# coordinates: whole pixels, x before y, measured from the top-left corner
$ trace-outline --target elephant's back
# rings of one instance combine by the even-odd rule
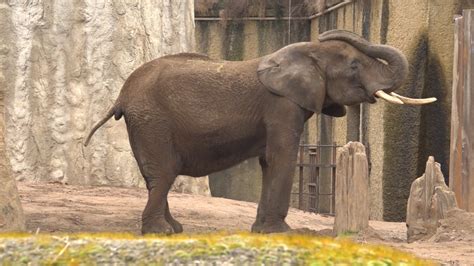
[[[199,135],[214,131],[223,131],[232,130],[228,124],[240,125],[254,123],[262,119],[262,105],[264,105],[264,95],[269,93],[259,81],[257,75],[258,59],[240,62],[224,61],[215,61],[198,54],[182,54],[180,55],[162,57],[146,63],[133,72],[123,86],[119,100],[121,107],[125,116],[138,115],[142,113],[157,112],[162,116],[170,116],[170,125],[179,130],[187,130]]]
[[[165,109],[171,112],[178,112],[192,116],[196,116],[194,121],[199,121],[203,117],[210,118],[235,112],[239,112],[243,109],[258,105],[261,98],[257,95],[267,92],[258,80],[256,71],[258,64],[257,60],[239,62],[223,61],[215,61],[197,54],[164,57],[154,60],[142,66],[132,73],[124,85],[120,96],[125,105],[151,105]]]
[[[133,72],[124,83],[120,96],[124,102],[131,102],[141,99],[155,100],[157,104],[163,105],[184,103],[199,106],[211,107],[219,102],[229,107],[229,103],[235,102],[233,97],[241,98],[259,92],[263,86],[258,80],[257,73],[258,59],[240,62],[212,60],[203,54],[183,53],[159,58],[142,65]]]
[[[160,123],[168,128],[176,150],[183,161],[183,171],[191,175],[216,171],[239,162],[244,159],[259,154],[265,136],[263,121],[265,101],[269,93],[258,80],[257,74],[258,60],[239,62],[215,61],[192,56],[179,58],[175,57],[158,59],[143,67],[138,74],[132,74],[125,94],[125,116],[131,124],[138,124],[143,123],[143,117],[151,117],[148,123]],[[140,122],[129,121],[135,119]],[[207,166],[206,162],[213,162]]]

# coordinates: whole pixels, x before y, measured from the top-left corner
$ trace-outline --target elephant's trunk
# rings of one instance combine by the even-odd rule
[[[381,69],[381,74],[390,84],[390,86],[386,88],[380,88],[389,92],[393,91],[401,86],[406,78],[408,73],[408,63],[406,57],[398,49],[385,45],[378,45],[372,44],[354,33],[342,30],[332,30],[322,33],[319,37],[319,41],[338,40],[347,42],[359,50],[371,57],[381,59],[387,62],[387,66]]]
[[[406,57],[397,49],[393,47],[385,45],[374,45],[354,33],[342,30],[333,30],[322,33],[319,37],[319,41],[323,41],[334,40],[345,41],[364,53],[371,57],[381,59],[387,62],[387,65],[380,69],[380,73],[383,78],[383,83],[380,83],[378,88],[373,88],[372,94],[389,102],[397,104],[420,105],[431,103],[437,100],[437,99],[433,97],[424,99],[415,99],[399,95],[393,92],[402,85],[408,74],[408,63]]]

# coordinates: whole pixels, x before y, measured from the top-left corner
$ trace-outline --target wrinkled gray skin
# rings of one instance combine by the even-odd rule
[[[142,216],[142,233],[178,233],[183,231],[182,225],[171,216],[167,199],[168,192],[177,175],[204,176],[230,167],[252,157],[258,157],[263,173],[263,182],[256,220],[251,231],[267,233],[286,231],[290,229],[285,220],[288,210],[299,141],[305,122],[316,112],[338,117],[345,115],[345,106],[366,102],[375,103],[374,94],[376,90],[393,91],[399,87],[407,75],[407,63],[405,57],[392,47],[371,44],[352,33],[336,30],[322,34],[319,42],[308,42],[292,44],[264,57],[241,62],[215,61],[203,55],[186,53],[162,57],[147,63],[135,70],[126,81],[116,102],[104,119],[95,126],[86,141],[86,146],[94,132],[114,115],[117,120],[124,116],[133,152],[148,189],[148,201]]]

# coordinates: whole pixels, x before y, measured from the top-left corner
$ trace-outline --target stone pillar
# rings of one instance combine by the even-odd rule
[[[19,197],[15,179],[12,175],[10,165],[7,159],[5,147],[4,137],[4,99],[3,95],[4,91],[0,89],[0,185],[0,232],[17,231],[21,231],[25,230],[25,221],[22,208]],[[1,73],[2,68],[0,68],[0,81],[3,77]],[[0,9],[0,17],[2,13]]]
[[[368,195],[369,187],[368,163],[365,151],[365,147],[359,142],[350,142],[337,151],[335,200],[336,202],[335,207],[336,215],[335,213],[334,233],[338,234],[345,232],[357,232],[368,228],[369,214],[369,199]]]
[[[7,158],[5,140],[4,142],[5,130],[5,88],[6,78],[5,74],[8,70],[8,66],[5,62],[5,58],[9,57],[9,35],[2,33],[2,29],[0,29],[0,57],[0,232],[13,231],[20,231],[25,229],[25,221],[16,185],[16,182],[12,174],[10,165]],[[0,25],[6,25],[9,19],[10,19],[8,10],[4,5],[0,5]]]

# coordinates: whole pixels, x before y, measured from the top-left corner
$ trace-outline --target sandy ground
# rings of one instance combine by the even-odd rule
[[[146,203],[147,194],[145,189],[133,188],[64,186],[60,184],[36,184],[20,182],[18,186],[27,222],[27,229],[32,232],[38,230],[45,232],[126,232],[139,233],[141,213]],[[174,217],[183,224],[185,232],[192,233],[220,231],[249,231],[256,214],[256,204],[252,203],[219,198],[171,193],[169,197],[171,211]],[[456,238],[444,235],[441,239],[406,244],[406,228],[405,223],[395,223],[375,221],[371,221],[370,226],[375,229],[358,237],[358,241],[378,244],[383,243],[415,254],[420,257],[433,259],[449,265],[474,265],[474,236],[471,231],[459,231]],[[305,212],[291,208],[286,221],[299,232],[318,235],[330,235],[333,223],[333,218]]]

